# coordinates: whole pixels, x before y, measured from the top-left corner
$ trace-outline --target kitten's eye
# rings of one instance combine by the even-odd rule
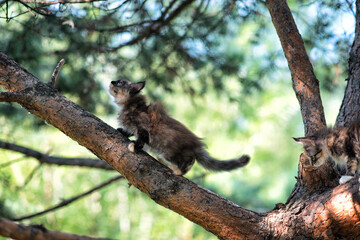
[[[319,159],[320,159],[322,155],[322,151],[320,149],[320,151],[311,156],[310,157],[310,158],[312,165],[316,164]]]
[[[322,151],[320,151],[315,154],[315,158],[318,159],[322,156]]]

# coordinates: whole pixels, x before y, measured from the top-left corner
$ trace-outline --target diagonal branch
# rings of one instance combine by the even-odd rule
[[[146,194],[157,203],[176,212],[203,227],[220,238],[227,239],[242,239],[242,236],[257,236],[253,239],[263,239],[263,232],[262,225],[257,223],[263,218],[263,214],[259,214],[243,208],[196,184],[182,176],[175,176],[170,169],[160,163],[144,152],[133,153],[129,151],[127,145],[131,142],[116,130],[63,96],[51,87],[37,79],[0,51],[0,85],[7,91],[18,91],[28,85],[28,102],[21,105],[35,115],[56,127],[71,138],[87,148],[99,158],[104,160],[128,180],[134,186]],[[7,80],[2,80],[5,75]]]
[[[52,156],[48,155],[32,149],[11,143],[0,140],[0,148],[10,150],[21,153],[28,157],[32,157],[36,159],[41,163],[51,164],[55,165],[64,166],[75,166],[86,167],[97,168],[107,170],[115,170],[104,161],[96,159],[84,158],[68,158]]]
[[[14,102],[21,103],[25,101],[26,95],[22,92],[0,92],[0,102]]]
[[[304,43],[295,23],[291,12],[287,4],[286,0],[267,0],[266,3],[271,15],[272,20],[277,32],[291,72],[293,88],[295,92],[300,105],[305,131],[305,135],[309,135],[313,134],[320,129],[326,126],[325,117],[319,89],[319,82],[314,73],[313,68],[305,49]]]
[[[355,17],[356,21],[355,26],[355,36],[353,44],[350,51],[349,58],[349,73],[347,85],[345,90],[345,94],[343,100],[336,122],[336,127],[348,126],[360,118],[360,63],[360,1],[358,0],[356,2],[356,12]]]

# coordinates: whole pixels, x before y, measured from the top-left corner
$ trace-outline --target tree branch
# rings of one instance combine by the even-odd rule
[[[345,93],[339,113],[337,117],[336,123],[336,127],[348,126],[360,118],[360,63],[360,1],[358,0],[356,2],[356,13],[355,17],[356,21],[355,26],[355,36],[353,44],[350,51],[349,61],[349,73],[347,85],[345,91]]]
[[[326,126],[324,111],[320,95],[319,82],[314,73],[313,68],[305,49],[304,43],[295,23],[291,12],[287,4],[286,0],[267,0],[266,3],[271,15],[272,20],[275,27],[288,63],[292,78],[293,89],[299,102],[305,129],[305,135],[311,135],[315,133]],[[300,156],[298,175],[298,180],[287,202],[290,203],[299,199],[307,192],[316,192],[320,193],[329,189],[337,185],[336,179],[338,175],[332,165],[328,162],[316,170],[308,171],[308,166],[305,161],[301,161],[303,156]]]
[[[48,230],[43,225],[38,225],[24,226],[4,218],[0,217],[0,235],[4,237],[13,239],[22,240],[29,240],[27,239],[38,240],[48,239],[57,240],[65,240],[63,239],[72,240],[107,240],[104,238],[94,238],[86,236],[66,233],[56,231]]]
[[[68,205],[102,188],[116,181],[125,178],[122,176],[117,176],[113,178],[89,190],[83,193],[68,199],[62,201],[58,204],[52,207],[40,212],[34,214],[28,215],[21,217],[19,217],[11,220],[15,221],[21,221],[27,219],[33,218],[39,216],[40,216],[49,212],[51,212]]]
[[[25,101],[25,97],[26,97],[24,93],[20,92],[0,92],[0,102],[15,102],[20,103]]]
[[[335,188],[326,191],[320,195],[308,193],[301,199],[271,212],[267,214],[266,221],[270,223],[270,228],[275,239],[359,239],[360,235],[360,203],[359,186],[360,178],[356,178],[345,184],[340,185]],[[295,229],[301,229],[299,232]]]
[[[59,72],[64,64],[65,63],[65,59],[61,59],[55,68],[51,76],[49,83],[50,86],[54,87],[57,80],[57,79]]]
[[[320,129],[326,126],[325,117],[319,89],[319,83],[314,73],[313,68],[305,49],[304,43],[298,30],[286,1],[287,0],[267,0],[266,3],[271,15],[272,20],[277,32],[291,72],[293,87],[300,105],[303,120],[305,129],[305,135],[311,135]]]
[[[104,161],[95,159],[85,158],[68,158],[52,156],[36,151],[35,150],[0,140],[0,148],[10,150],[21,153],[28,157],[32,157],[36,159],[41,163],[51,164],[55,165],[64,166],[73,166],[88,167],[101,169],[108,170],[115,170]]]

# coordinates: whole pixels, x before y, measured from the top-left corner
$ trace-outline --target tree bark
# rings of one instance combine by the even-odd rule
[[[348,82],[345,90],[345,94],[343,100],[336,122],[336,127],[348,126],[352,123],[360,118],[360,1],[356,1],[356,13],[355,36],[354,41],[349,54],[349,71]]]
[[[319,82],[314,73],[312,65],[305,49],[305,46],[288,6],[286,0],[268,0],[266,3],[270,13],[288,63],[291,72],[293,88],[300,105],[305,131],[305,135],[310,135],[314,134],[319,130],[326,127],[326,124],[323,107],[320,95]],[[299,161],[298,180],[292,192],[287,201],[289,203],[301,199],[304,194],[311,193],[321,193],[338,185],[339,174],[334,168],[330,160],[316,169],[310,169],[311,165],[308,160],[303,157],[305,156],[300,156]]]
[[[319,82],[314,73],[312,65],[305,49],[304,43],[295,23],[291,12],[287,4],[286,0],[268,0],[266,3],[270,13],[274,25],[281,42],[282,47],[291,73],[293,88],[300,105],[305,131],[305,135],[311,135],[320,129],[326,126],[325,117],[322,102],[320,97]]]

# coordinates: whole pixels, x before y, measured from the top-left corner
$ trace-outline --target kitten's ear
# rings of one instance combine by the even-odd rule
[[[140,92],[145,86],[145,81],[141,81],[141,82],[132,83],[132,85],[131,94],[136,94]]]
[[[293,138],[295,141],[301,143],[304,147],[308,146],[312,146],[316,144],[315,142],[315,138],[311,137],[301,137],[299,138]]]
[[[302,144],[304,149],[308,156],[314,156],[321,148],[321,142],[317,141],[316,137],[310,136],[311,137],[294,138],[295,141],[300,143]]]

